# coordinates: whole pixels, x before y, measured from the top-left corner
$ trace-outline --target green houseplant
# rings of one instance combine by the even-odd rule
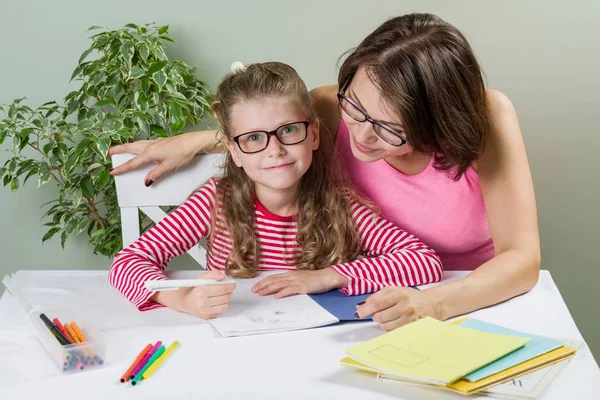
[[[111,257],[121,248],[120,215],[107,152],[110,146],[140,139],[175,135],[182,132],[186,127],[195,125],[207,114],[212,96],[208,88],[192,74],[192,69],[182,61],[169,61],[165,53],[165,42],[172,42],[166,26],[128,24],[123,29],[115,30],[93,26],[89,30],[102,30],[91,37],[92,44],[80,57],[71,79],[82,82],[80,88],[67,94],[62,104],[52,101],[33,109],[21,99],[0,107],[0,145],[6,141],[13,146],[9,150],[12,154],[0,169],[0,180],[13,191],[19,189],[31,176],[37,176],[38,187],[52,181],[59,187],[57,198],[46,205],[45,225],[48,229],[42,239],[43,243],[55,235],[60,235],[62,247],[70,235],[86,232],[95,252]]]

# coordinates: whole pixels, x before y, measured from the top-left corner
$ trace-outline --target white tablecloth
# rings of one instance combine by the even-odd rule
[[[369,322],[350,323],[302,331],[236,338],[220,339],[206,322],[171,315],[168,309],[148,317],[149,325],[105,329],[103,333],[107,347],[106,368],[69,376],[61,376],[34,337],[14,298],[6,292],[0,300],[0,399],[46,399],[74,397],[85,399],[178,399],[182,398],[225,399],[358,399],[461,399],[465,397],[441,390],[378,381],[371,375],[356,372],[338,365],[345,349],[351,345],[370,339],[382,333],[375,323]],[[472,317],[526,332],[564,339],[582,339],[549,273],[542,270],[539,282],[531,292],[502,304],[472,313]],[[600,370],[589,349],[584,345],[543,395],[542,399],[571,400],[600,399]],[[135,387],[117,382],[138,352],[147,344],[158,340],[167,344],[175,340],[180,340],[181,346],[150,379]],[[90,271],[70,272],[64,276],[76,276],[80,282],[96,279],[106,272]],[[447,272],[447,278],[461,276],[465,272]],[[21,277],[26,278],[28,271],[20,271]],[[164,326],[156,322],[164,316]],[[115,310],[115,318],[119,319],[120,310]],[[105,288],[108,297],[115,295]]]

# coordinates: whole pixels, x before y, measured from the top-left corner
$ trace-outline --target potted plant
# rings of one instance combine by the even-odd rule
[[[59,234],[63,248],[68,237],[86,232],[95,252],[111,257],[122,247],[120,215],[107,152],[111,146],[135,140],[169,136],[179,134],[187,127],[195,125],[207,115],[212,96],[207,86],[192,74],[193,70],[185,62],[169,60],[165,53],[165,42],[172,42],[166,26],[128,24],[123,29],[115,30],[93,26],[89,30],[100,31],[91,37],[92,44],[80,57],[71,79],[82,82],[80,88],[67,94],[61,104],[51,101],[34,109],[26,105],[23,99],[18,99],[9,105],[0,105],[0,143],[12,141],[11,156],[0,169],[0,180],[13,191],[18,190],[31,176],[36,176],[38,187],[52,181],[59,188],[57,198],[46,204],[47,209],[44,216],[48,230],[42,238],[43,242]]]

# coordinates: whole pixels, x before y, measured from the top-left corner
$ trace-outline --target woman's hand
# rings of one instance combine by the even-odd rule
[[[282,298],[297,294],[308,294],[321,293],[348,286],[348,279],[331,268],[323,268],[325,269],[310,271],[293,271],[285,273],[273,275],[261,280],[252,287],[251,291],[261,296],[273,294],[275,298]]]
[[[378,292],[370,296],[363,302],[357,305],[357,315],[361,318],[371,316],[374,321],[380,324],[381,328],[386,331],[389,331],[417,320],[429,316],[438,319],[442,319],[440,312],[437,308],[436,302],[429,298],[428,290],[420,291],[416,289],[408,287],[385,287]]]
[[[216,135],[216,131],[201,131],[165,138],[161,138],[153,140],[142,140],[113,147],[109,151],[109,156],[124,153],[128,153],[137,154],[137,156],[110,171],[112,175],[118,175],[135,169],[150,162],[158,165],[150,171],[145,178],[145,183],[147,187],[167,173],[173,172],[189,164],[195,155],[202,152],[214,152],[219,150],[216,146],[217,142]]]
[[[153,296],[153,300],[175,310],[182,312],[204,319],[213,319],[227,311],[229,301],[237,284],[233,283],[232,284],[220,285],[200,286],[192,288],[180,288],[175,291],[162,291],[158,292]],[[220,281],[226,278],[226,274],[221,271],[213,270],[199,275],[196,279],[212,279]]]

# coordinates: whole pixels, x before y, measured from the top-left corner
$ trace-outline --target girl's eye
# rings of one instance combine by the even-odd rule
[[[282,131],[285,134],[289,134],[294,133],[296,129],[295,126],[291,125],[290,125],[283,128]]]
[[[248,137],[248,141],[259,141],[261,139],[261,135],[257,134],[253,134]]]

